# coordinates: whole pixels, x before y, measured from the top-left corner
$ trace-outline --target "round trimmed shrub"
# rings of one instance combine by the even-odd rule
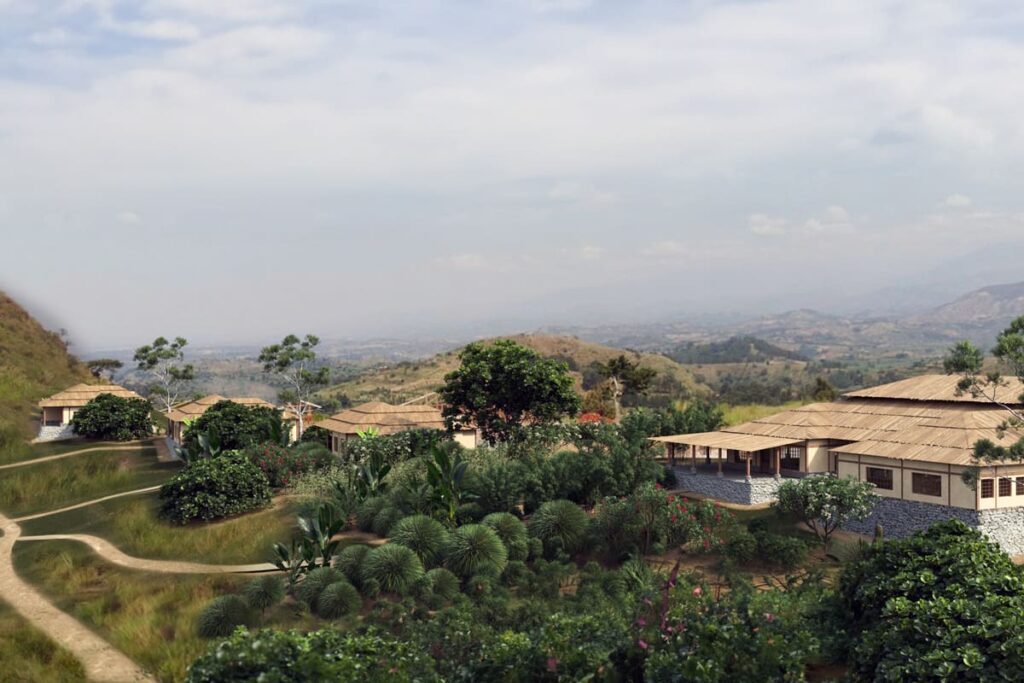
[[[528,536],[526,527],[521,520],[511,513],[503,512],[498,512],[487,515],[481,523],[493,529],[508,550],[508,560],[513,561],[525,560],[528,555]]]
[[[352,584],[358,586],[361,579],[361,567],[366,555],[370,550],[370,546],[362,544],[357,544],[344,547],[333,559],[332,565],[343,573]]]
[[[198,520],[208,521],[263,508],[271,503],[271,487],[267,476],[244,455],[236,452],[230,452],[214,458],[192,460],[160,489],[161,514],[171,521],[182,524]]]
[[[572,554],[581,548],[586,538],[588,519],[586,513],[576,504],[564,499],[544,503],[531,517],[529,523],[529,533],[543,542],[546,553],[552,554],[562,551]]]
[[[458,577],[448,569],[440,567],[429,570],[425,575],[428,580],[433,594],[445,600],[451,600],[459,593],[460,583]]]
[[[365,580],[373,579],[377,581],[382,591],[403,594],[409,591],[420,577],[424,574],[422,563],[412,550],[402,545],[389,543],[373,549],[367,553],[362,566],[362,575]]]
[[[390,534],[390,541],[409,548],[415,552],[425,566],[433,566],[438,564],[442,558],[448,539],[448,532],[442,524],[434,519],[425,515],[414,515],[400,520],[392,528]]]
[[[491,576],[487,575],[473,575],[467,582],[467,591],[477,595],[487,595],[492,591],[493,585]]]
[[[537,559],[543,557],[544,548],[543,543],[540,539],[531,537],[528,541],[527,545],[530,559]]]
[[[151,404],[142,398],[121,398],[107,392],[98,395],[76,411],[71,420],[71,426],[75,433],[88,438],[119,441],[128,441],[152,435]]]
[[[463,578],[479,575],[498,576],[504,569],[508,559],[507,550],[494,530],[481,524],[472,524],[460,527],[451,534],[446,551],[446,566],[459,576]]]
[[[242,589],[242,594],[250,608],[262,611],[280,602],[284,596],[284,583],[278,575],[266,575],[255,578]]]
[[[249,609],[244,600],[236,594],[215,597],[203,609],[198,618],[197,629],[198,635],[203,638],[211,638],[226,637],[232,634],[236,627],[246,624],[249,618]]]
[[[375,518],[387,505],[387,499],[380,496],[376,496],[365,499],[359,506],[356,511],[356,523],[359,530],[366,532],[371,532],[373,528],[373,523]]]
[[[319,616],[332,619],[356,612],[362,607],[362,600],[357,590],[347,581],[341,580],[333,583],[324,588],[319,597],[316,604],[316,612]]]
[[[390,531],[395,524],[402,519],[403,515],[401,511],[391,506],[386,506],[375,516],[372,525],[372,530],[375,535],[382,537],[388,537]]]
[[[370,598],[375,597],[380,594],[381,590],[380,583],[374,578],[363,579],[360,585],[360,587],[362,594]]]
[[[308,573],[298,587],[297,596],[299,600],[309,606],[311,610],[315,610],[319,598],[324,589],[331,584],[345,579],[344,575],[338,570],[331,567],[318,567]]]

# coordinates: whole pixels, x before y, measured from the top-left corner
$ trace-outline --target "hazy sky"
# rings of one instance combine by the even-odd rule
[[[0,285],[69,328],[79,348],[134,345],[158,334],[185,334],[196,343],[261,342],[293,330],[331,336],[385,334],[463,320],[565,321],[607,305],[609,320],[645,311],[749,310],[755,306],[795,307],[907,281],[966,249],[1024,239],[1024,5],[1018,2],[858,1],[797,0],[732,2],[537,0],[302,2],[295,0],[0,0]]]

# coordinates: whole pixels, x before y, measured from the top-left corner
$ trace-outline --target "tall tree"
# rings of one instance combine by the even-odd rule
[[[94,377],[112,380],[114,373],[123,367],[123,362],[116,359],[102,358],[87,361],[86,365]]]
[[[1024,384],[1024,315],[1016,319],[998,336],[992,352],[996,360],[996,368],[987,372],[984,367],[984,354],[969,341],[961,341],[952,347],[944,361],[946,373],[962,375],[956,391],[969,393],[976,398],[982,398],[1006,410],[1006,419],[998,431],[1002,433],[1009,429],[1024,429],[1024,393],[1018,396],[1009,395],[1008,390],[1010,384],[1004,371]],[[978,462],[1024,461],[1024,436],[1009,445],[998,444],[988,439],[979,440],[974,445],[974,458]],[[976,470],[967,470],[964,474],[965,481],[974,485],[978,474]]]
[[[327,385],[329,380],[329,368],[321,366],[317,368],[317,357],[314,349],[321,342],[317,336],[308,334],[303,339],[291,334],[283,339],[281,343],[263,347],[258,360],[263,364],[264,372],[276,374],[287,384],[287,388],[279,392],[279,400],[296,414],[298,422],[298,436],[301,437],[305,427],[305,420],[312,397],[318,389]]]
[[[534,351],[511,340],[499,340],[491,344],[471,343],[460,352],[461,367],[445,376],[445,385],[438,391],[445,405],[444,416],[450,427],[463,420],[469,420],[476,424],[486,440],[492,443],[511,440],[525,422],[535,425],[552,423],[578,412],[580,400],[574,389],[574,383],[566,363],[542,357]]]
[[[194,379],[194,367],[190,364],[185,364],[183,348],[188,345],[185,338],[177,336],[172,343],[162,336],[155,339],[153,343],[137,348],[133,358],[139,369],[148,372],[154,377],[155,381],[150,387],[150,392],[162,405],[165,412],[169,412],[176,403],[184,387]]]
[[[657,372],[651,368],[641,367],[639,361],[631,361],[624,354],[598,365],[598,370],[610,382],[616,422],[621,421],[621,400],[624,393],[629,392],[639,394],[645,393],[649,387]]]

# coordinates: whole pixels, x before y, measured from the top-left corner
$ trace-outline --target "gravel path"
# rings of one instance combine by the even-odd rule
[[[11,520],[15,522],[22,522],[56,514],[89,506],[112,499],[157,491],[162,487],[159,485],[149,487],[110,495],[97,499],[87,501],[55,510],[51,510],[21,517]]]
[[[0,513],[0,529],[4,530],[0,541],[0,597],[37,628],[74,655],[82,662],[89,680],[107,683],[130,683],[155,680],[123,654],[71,616],[57,608],[31,586],[16,575],[12,560],[12,549],[20,534],[20,526]]]
[[[238,565],[223,565],[205,564],[173,560],[161,560],[137,558],[127,555],[109,541],[96,536],[79,534],[51,534],[53,535],[21,536],[18,540],[22,542],[37,541],[70,540],[86,544],[104,560],[123,567],[139,570],[162,573],[191,574],[254,573],[276,571],[276,567],[270,563],[261,563]]]
[[[140,450],[146,446],[148,442],[130,442],[122,445],[110,446],[96,446],[54,455],[41,457],[2,465],[0,465],[0,470],[10,469],[38,464],[98,451],[136,451]]]

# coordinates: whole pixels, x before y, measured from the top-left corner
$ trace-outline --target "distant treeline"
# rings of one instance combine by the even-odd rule
[[[749,336],[736,336],[724,341],[704,343],[688,342],[681,344],[665,355],[680,363],[692,365],[757,362],[774,359],[791,360],[808,360],[798,353],[775,345],[762,339]]]

